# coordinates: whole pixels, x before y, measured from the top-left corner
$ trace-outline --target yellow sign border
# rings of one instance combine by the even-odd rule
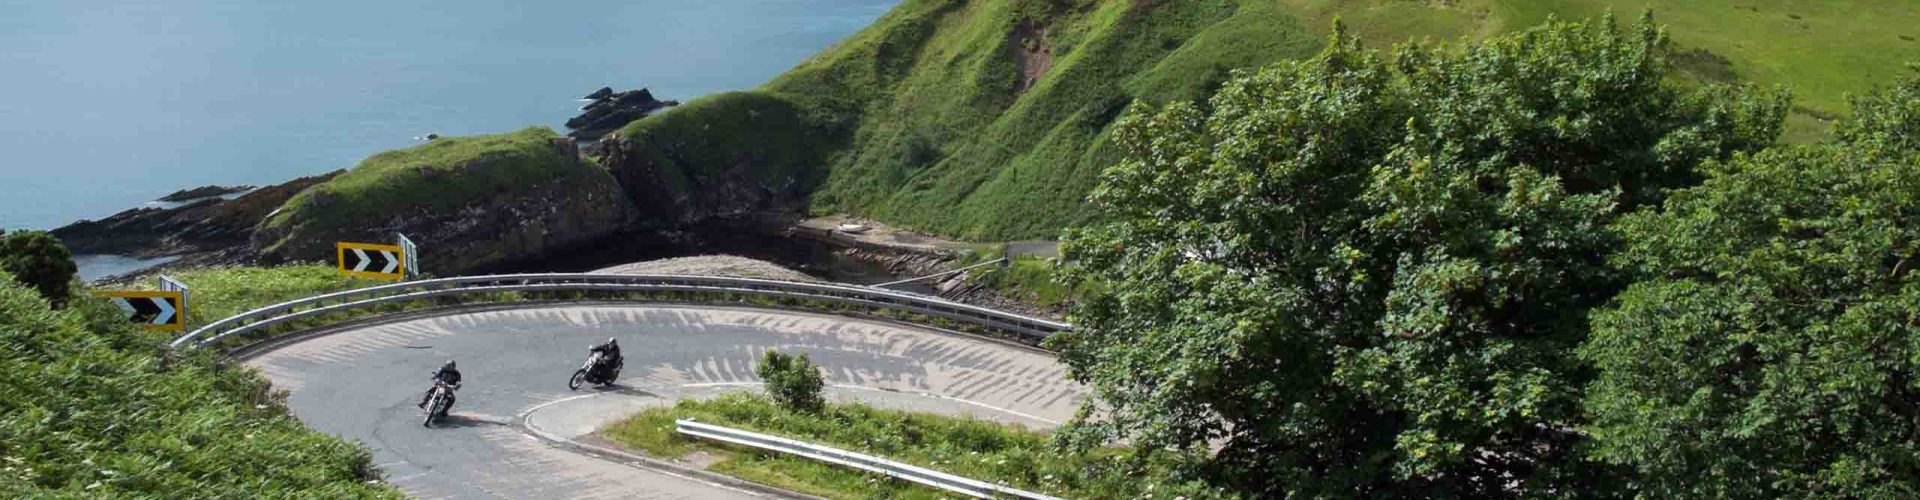
[[[96,292],[96,296],[107,297],[130,298],[170,298],[175,306],[175,314],[172,322],[158,325],[149,323],[139,325],[147,328],[164,331],[184,331],[186,319],[184,295],[178,291],[121,290],[102,290]]]
[[[342,274],[352,277],[400,281],[404,279],[407,273],[405,252],[402,247],[395,245],[343,242],[336,242],[336,267]],[[367,271],[353,271],[345,266],[345,252],[349,249],[354,249],[393,252],[398,260],[396,272],[392,274]]]

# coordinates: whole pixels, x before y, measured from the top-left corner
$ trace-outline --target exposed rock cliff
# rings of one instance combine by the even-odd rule
[[[763,211],[798,211],[805,206],[806,196],[824,175],[816,166],[838,139],[802,116],[802,111],[782,98],[754,93],[719,94],[633,123],[602,141],[594,150],[638,208],[655,222],[670,226],[685,226],[716,218],[735,217]]]
[[[111,254],[147,257],[179,255],[219,251],[247,244],[255,226],[268,215],[300,191],[331,179],[344,170],[316,176],[304,177],[278,185],[260,188],[231,199],[216,197],[233,193],[230,188],[218,189],[199,188],[182,191],[168,197],[193,200],[183,205],[169,208],[134,208],[97,221],[81,221],[51,231],[76,254]],[[181,193],[198,193],[202,196],[191,196]]]
[[[597,139],[610,132],[662,109],[679,104],[677,101],[664,101],[656,99],[648,89],[622,92],[615,92],[610,88],[605,87],[587,96],[592,102],[582,108],[582,114],[567,121],[564,125],[573,131],[568,135],[578,139]]]
[[[579,160],[571,140],[543,128],[532,128],[509,134],[443,138],[421,146],[374,155],[347,173],[295,196],[276,214],[265,221],[251,240],[264,262],[334,259],[336,241],[384,242],[394,241],[396,233],[406,235],[421,246],[420,265],[427,274],[450,275],[538,256],[548,251],[582,243],[619,231],[637,218],[636,212],[607,171]]]

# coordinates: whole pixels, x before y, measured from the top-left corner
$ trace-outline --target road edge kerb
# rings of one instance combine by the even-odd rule
[[[513,425],[523,433],[556,448],[575,453],[592,456],[607,461],[646,469],[684,479],[701,482],[714,486],[759,496],[763,495],[778,498],[809,500],[827,500],[822,497],[813,496],[678,464],[668,461],[627,452],[563,437],[533,425],[529,419],[532,415],[550,406],[576,400],[601,396],[598,394],[588,394],[546,402],[524,411],[514,418]]]

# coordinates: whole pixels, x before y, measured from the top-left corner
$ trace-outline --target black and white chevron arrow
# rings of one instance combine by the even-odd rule
[[[401,266],[401,258],[392,251],[381,251],[369,252],[363,249],[355,248],[348,248],[346,255],[348,262],[346,267],[352,271],[359,272],[375,272],[385,274],[396,274]],[[378,269],[373,271],[369,269]]]
[[[171,298],[161,297],[141,297],[137,298],[119,297],[112,297],[110,301],[127,313],[130,322],[138,324],[167,325],[175,322],[176,306]]]

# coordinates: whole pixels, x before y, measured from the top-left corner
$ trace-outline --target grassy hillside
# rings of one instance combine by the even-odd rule
[[[763,159],[776,165],[811,164],[827,173],[811,202],[815,212],[849,211],[915,228],[978,240],[1047,237],[1085,217],[1080,201],[1117,153],[1106,137],[1116,115],[1132,101],[1202,100],[1234,70],[1315,54],[1336,17],[1345,20],[1361,38],[1381,47],[1413,38],[1448,40],[1483,37],[1536,25],[1551,16],[1577,19],[1614,11],[1629,17],[1650,6],[1681,48],[1673,61],[1692,82],[1750,82],[1794,87],[1801,100],[1788,131],[1789,140],[1815,140],[1825,135],[1825,120],[1841,112],[1845,93],[1863,91],[1897,73],[1905,61],[1920,60],[1920,8],[1907,0],[1671,0],[1202,0],[1156,1],[1036,0],[906,0],[871,26],[802,63],[754,92],[781,106],[792,105],[813,122],[806,127],[758,126],[717,128],[747,132],[721,141],[747,146],[806,135],[825,145],[797,159]],[[698,103],[628,127],[630,135],[669,124],[685,130],[707,119]]]
[[[467,269],[522,258],[604,235],[630,222],[634,211],[607,170],[578,160],[566,146],[568,140],[542,126],[505,134],[442,138],[417,146],[373,155],[351,170],[293,196],[258,227],[252,243],[256,251],[284,260],[333,260],[335,241],[391,241],[395,232],[404,233],[423,246],[431,246],[434,251],[422,252],[420,265],[431,272],[456,274]]]
[[[561,137],[545,127],[533,127],[506,134],[441,138],[419,146],[375,154],[344,174],[298,193],[262,223],[262,228],[284,232],[299,224],[316,233],[387,219],[400,215],[424,212],[448,212],[489,196],[556,179],[580,185],[603,185],[610,180],[603,171],[577,165],[554,147],[549,140]]]
[[[264,380],[242,369],[219,363],[207,352],[171,352],[160,348],[167,336],[133,329],[102,299],[76,299],[72,308],[56,311],[32,291],[0,273],[0,392],[0,498],[317,498],[400,497],[398,493],[377,482],[366,448],[302,427],[270,393]]]

